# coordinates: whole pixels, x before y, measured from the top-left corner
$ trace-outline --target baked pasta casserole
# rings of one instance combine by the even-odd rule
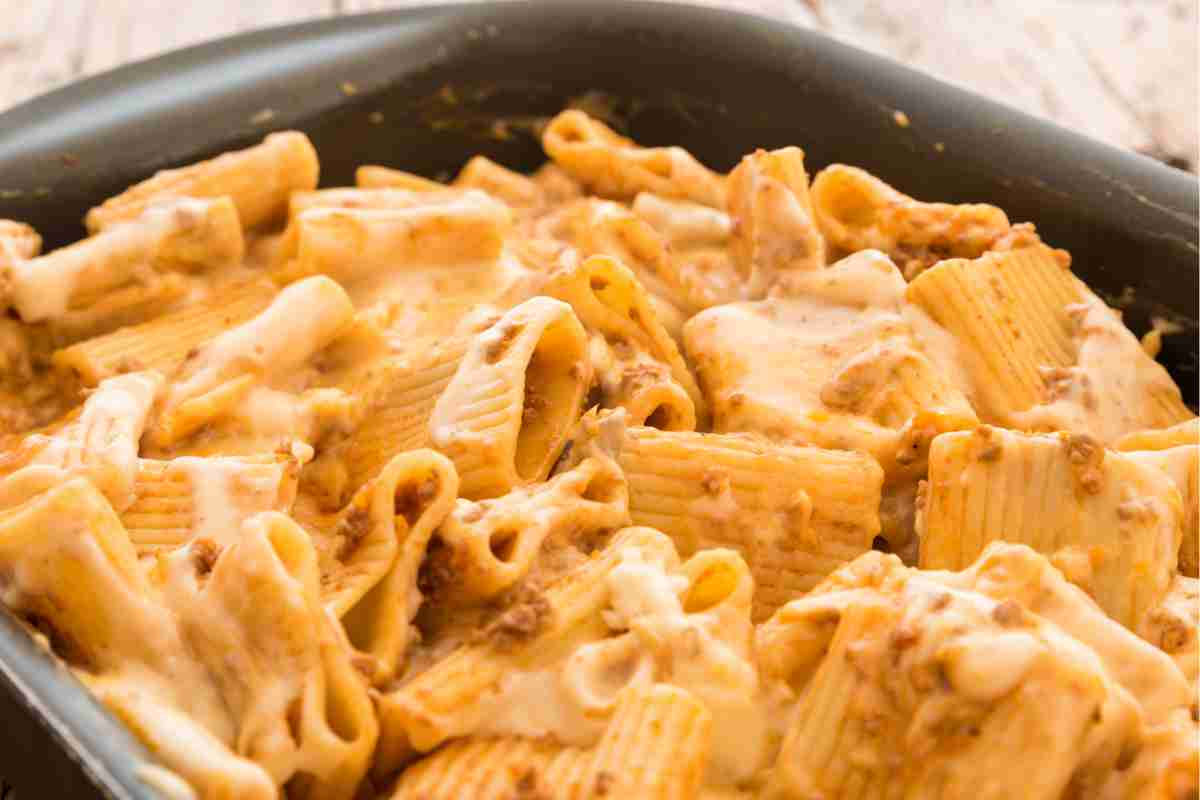
[[[1071,270],[1071,258],[995,207],[917,201],[861,169],[835,164],[810,177],[799,147],[749,153],[728,175],[711,170],[680,147],[642,147],[581,110],[565,110],[542,129],[549,163],[529,176],[476,156],[449,183],[383,166],[362,165],[353,187],[318,189],[318,154],[302,132],[276,132],[250,148],[156,175],[91,209],[84,240],[43,254],[38,232],[17,220],[0,224],[0,591],[5,605],[154,755],[138,774],[169,798],[340,800],[631,798],[723,800],[1178,798],[1197,797],[1198,420],[1156,358],[1161,330],[1140,339]]]

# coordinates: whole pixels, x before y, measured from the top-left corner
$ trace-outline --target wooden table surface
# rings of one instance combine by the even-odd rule
[[[833,36],[892,57],[1110,143],[1141,150],[1195,169],[1200,145],[1197,122],[1197,0],[701,0],[708,4],[737,8],[824,30]],[[245,30],[310,18],[412,5],[426,0],[203,0],[187,3],[164,0],[0,0],[0,109],[74,79],[169,50]]]
[[[706,4],[736,8],[819,29],[835,37],[878,52],[1107,142],[1150,153],[1195,171],[1200,155],[1197,102],[1198,0],[702,0]],[[420,4],[426,0],[203,0],[185,3],[160,0],[0,0],[0,110],[76,79],[172,49],[251,29],[299,20]],[[12,798],[0,780],[0,799]]]

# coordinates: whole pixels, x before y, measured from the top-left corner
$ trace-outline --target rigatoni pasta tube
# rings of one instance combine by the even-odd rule
[[[746,436],[693,433],[668,433],[649,428],[632,428],[618,458],[629,485],[632,522],[658,529],[670,536],[684,557],[707,547],[729,547],[743,554],[755,579],[754,620],[766,619],[780,605],[805,593],[835,568],[868,550],[880,529],[878,510],[884,473],[870,457],[858,453],[779,445]]]
[[[501,800],[532,793],[550,800],[584,800],[602,796],[673,800],[694,799],[702,781],[704,760],[711,745],[712,717],[702,703],[682,689],[663,683],[644,687],[629,687],[622,692],[617,709],[598,744],[590,748],[567,747],[546,741],[515,738],[476,738],[454,742],[406,770],[391,798],[397,800],[452,800],[469,797],[478,800]]]
[[[821,269],[825,266],[825,244],[816,226],[802,150],[795,146],[769,152],[760,150],[745,157],[730,175],[728,185],[728,209],[732,222],[732,247],[748,299],[758,298],[791,272]]]
[[[482,155],[478,155],[471,158],[464,166],[454,181],[455,187],[472,188],[482,190],[514,208],[530,208],[538,205],[542,200],[542,192],[540,187],[533,179],[502,166]]]
[[[183,197],[204,198],[227,196],[233,200],[243,226],[253,228],[275,219],[284,213],[290,192],[315,189],[318,180],[319,162],[312,144],[304,134],[295,130],[269,134],[259,145],[184,167],[162,171],[89,211],[86,218],[87,229],[93,233],[138,216],[148,206]]]
[[[318,559],[310,539],[294,520],[278,512],[263,512],[244,523],[239,536],[213,560],[196,557],[194,544],[159,559],[155,573],[167,605],[173,610],[191,654],[204,665],[221,694],[222,705],[235,723],[237,751],[264,767],[279,786],[301,773],[307,777],[293,788],[307,798],[349,798],[364,774],[377,737],[377,726],[365,683],[352,665],[350,649],[340,639],[336,622],[320,606]]]
[[[14,263],[36,257],[41,251],[42,241],[40,236],[34,228],[24,223],[0,218],[0,277],[3,277],[4,288],[0,292],[0,307],[5,307],[9,304],[8,294],[11,290],[7,285],[11,278],[11,268]]]
[[[544,480],[561,451],[581,408],[590,380],[590,365],[586,358],[586,334],[569,305],[547,297],[535,297],[510,310],[500,320],[474,338],[452,381],[437,401],[429,423],[433,446],[451,458],[460,476],[460,494],[469,499],[498,496],[517,486]]]
[[[931,569],[960,569],[974,561],[991,541],[1001,540],[1025,544],[1051,558],[1069,579],[1084,588],[1110,616],[1132,629],[1165,595],[1176,567],[1183,510],[1178,490],[1163,471],[1137,463],[1126,455],[1104,449],[1090,436],[1064,433],[1031,435],[984,426],[975,431],[943,434],[934,440],[930,453],[929,479],[918,513],[921,567]]]
[[[422,600],[416,579],[432,533],[451,511],[458,488],[458,478],[449,460],[428,448],[400,454],[387,464],[378,476],[360,490],[340,519],[338,531],[344,537],[336,570],[323,576],[323,605],[340,618],[351,646],[370,658],[368,676],[374,684],[387,684],[402,665],[409,641],[412,620]]]
[[[1162,450],[1138,451],[1128,451],[1124,454],[1135,462],[1156,468],[1168,475],[1179,491],[1182,502],[1182,536],[1178,561],[1178,570],[1185,575],[1196,577],[1200,561],[1200,492],[1200,445],[1185,445]]]
[[[307,212],[314,209],[360,211],[372,210],[377,211],[411,209],[417,206],[444,203],[462,195],[437,183],[437,193],[399,188],[337,188],[293,193],[288,200],[287,225],[283,237],[275,253],[274,262],[278,269],[297,256],[300,234],[300,218]]]
[[[1181,495],[1184,510],[1183,533],[1179,556],[1179,570],[1187,576],[1196,577],[1200,562],[1200,419],[1193,419],[1168,428],[1136,432],[1120,438],[1115,445],[1116,450],[1126,452],[1135,460],[1161,469],[1172,478]]]
[[[94,386],[105,378],[116,374],[144,369],[154,369],[170,375],[191,351],[198,349],[230,328],[252,318],[266,308],[277,292],[275,285],[266,279],[232,284],[216,289],[208,299],[135,326],[120,329],[56,351],[52,358],[53,365],[59,370],[78,378],[85,386]]]
[[[438,399],[448,386],[465,354],[469,340],[464,336],[457,336],[386,359],[370,369],[368,379],[362,382],[352,381],[354,393],[361,398],[362,420],[344,438],[330,444],[303,473],[304,484],[323,508],[341,508],[352,494],[397,454],[430,446],[429,421]]]
[[[818,173],[813,182],[811,194],[816,221],[835,258],[864,249],[879,249],[891,257],[910,280],[943,258],[975,258],[986,252],[999,239],[1010,231],[1009,219],[1001,209],[984,204],[923,203],[903,194],[863,169],[835,163]]]
[[[972,400],[983,421],[1024,430],[1069,431],[1091,434],[1106,444],[1134,431],[1177,424],[1194,416],[1183,402],[1180,391],[1163,367],[1152,360],[1115,313],[1058,261],[1050,249],[1039,245],[1003,253],[991,253],[972,261],[957,259],[942,262],[908,284],[907,297],[954,337],[970,379]]]
[[[433,200],[406,208],[379,209],[313,208],[301,213],[297,220],[296,259],[282,274],[287,278],[324,273],[343,282],[366,278],[403,267],[487,262],[497,258],[511,223],[511,210],[482,192],[471,190],[446,196],[436,195]]]
[[[70,246],[11,265],[11,303],[25,322],[48,321],[103,299],[104,295],[130,283],[149,285],[158,274],[175,270],[191,271],[234,265],[243,257],[244,244],[236,210],[228,197],[209,200],[181,199],[165,205],[150,207],[138,216]]]
[[[597,194],[616,199],[630,199],[643,190],[664,196],[688,199],[714,207],[722,207],[724,190],[721,177],[710,171],[681,147],[643,148],[616,133],[603,123],[579,110],[565,110],[551,120],[542,134],[542,143],[547,154],[567,172]]]
[[[19,444],[0,459],[0,495],[21,494],[20,486],[31,478],[30,472],[50,471],[60,476],[81,475],[88,477],[119,511],[134,503],[140,439],[152,406],[163,384],[161,373],[147,371],[115,377],[104,381],[90,395],[79,410],[47,431],[31,433],[20,440]]]
[[[579,264],[561,268],[552,274],[542,289],[542,293],[569,303],[592,337],[589,353],[605,407],[623,406],[629,411],[634,422],[640,424],[649,420],[669,430],[690,430],[707,417],[707,406],[697,384],[674,341],[657,318],[644,288],[628,268],[608,256],[591,256]]]
[[[343,289],[335,281],[323,276],[315,276],[284,288],[262,312],[252,319],[223,333],[198,350],[181,365],[166,396],[152,434],[155,441],[163,446],[176,442],[237,403],[263,375],[282,372],[299,366],[336,337],[354,315],[353,305]],[[294,325],[296,319],[305,320],[303,325]]]
[[[194,539],[204,539],[220,548],[236,538],[244,521],[263,511],[288,511],[295,497],[299,465],[292,457],[268,455],[259,458],[181,457],[169,460],[138,459],[133,503],[121,511],[121,520],[140,556],[174,549]]]
[[[611,632],[600,615],[609,599],[607,576],[623,562],[623,551],[632,548],[643,551],[650,562],[674,558],[674,549],[666,536],[646,528],[627,528],[617,534],[597,557],[592,558],[546,587],[540,596],[505,610],[478,640],[464,645],[411,680],[379,698],[381,730],[379,765],[395,767],[397,754],[404,752],[406,743],[424,753],[451,738],[471,733],[481,722],[481,700],[496,689],[505,675],[515,670],[529,670],[558,663],[582,643],[608,637]],[[509,622],[518,615],[535,619],[535,624],[518,628]]]
[[[460,500],[454,510],[438,529],[438,536],[456,580],[446,586],[441,602],[460,603],[482,602],[494,598],[526,576],[547,541],[564,536],[585,537],[601,531],[620,528],[629,524],[627,486],[618,466],[608,458],[588,457],[568,471],[562,472],[540,485],[518,488],[490,502],[478,503]]]
[[[43,626],[58,654],[70,664],[95,671],[120,668],[141,655],[151,660],[158,655],[148,650],[146,637],[161,625],[169,636],[171,626],[167,614],[152,602],[148,584],[119,519],[103,495],[86,479],[73,478],[0,513],[0,566],[13,578],[6,603],[36,627]]]
[[[798,700],[766,797],[874,798],[897,792],[909,797],[1060,798],[1069,786],[1094,787],[1141,738],[1141,710],[1085,645],[1013,601],[1006,605],[969,590],[955,574],[909,571],[894,557],[871,552],[833,576],[807,597],[788,604],[758,630],[759,652],[768,656],[764,671],[787,679],[798,691]],[[805,655],[791,664],[779,661],[796,647]],[[1013,761],[1033,769],[1012,770]]]
[[[358,167],[355,174],[356,178],[355,182],[358,187],[364,189],[397,189],[420,192],[441,190],[446,188],[444,184],[402,170],[376,165],[364,165]]]

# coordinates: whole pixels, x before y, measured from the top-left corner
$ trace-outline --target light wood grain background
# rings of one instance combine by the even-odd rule
[[[888,56],[1110,143],[1146,152],[1195,171],[1200,148],[1198,128],[1198,0],[701,0],[704,4],[731,7],[822,30],[832,36]],[[419,0],[0,0],[0,110],[78,78],[180,47],[255,28],[307,19],[420,4]],[[0,799],[12,798],[0,779]]]
[[[700,0],[707,4],[738,8],[822,30],[838,38],[881,53],[1105,141],[1171,159],[1194,170],[1200,145],[1197,122],[1197,0]],[[80,77],[175,48],[250,29],[304,19],[414,5],[423,0],[27,0],[0,0],[0,109]]]

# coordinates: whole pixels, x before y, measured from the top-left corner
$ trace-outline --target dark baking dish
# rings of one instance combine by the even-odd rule
[[[1016,220],[1034,220],[1045,239],[1074,253],[1076,272],[1111,299],[1121,298],[1131,328],[1140,333],[1154,314],[1182,323],[1186,332],[1167,338],[1163,359],[1194,404],[1197,386],[1197,180],[1145,158],[1100,144],[821,36],[768,20],[733,13],[672,5],[595,0],[560,4],[525,2],[440,6],[307,23],[239,36],[146,61],[70,86],[0,115],[0,216],[29,221],[53,247],[82,236],[81,218],[89,206],[158,170],[252,143],[271,130],[293,127],[309,132],[321,155],[323,184],[348,184],[358,163],[385,163],[436,177],[453,173],[471,154],[482,152],[505,164],[529,169],[543,158],[533,133],[537,120],[579,100],[646,144],[682,144],[709,165],[725,170],[753,148],[802,144],[813,170],[836,161],[858,164],[920,199],[993,202]],[[6,613],[0,619],[0,774],[16,784],[21,797],[156,798],[133,771],[146,752],[64,670],[54,665]],[[899,126],[897,109],[911,122]]]

